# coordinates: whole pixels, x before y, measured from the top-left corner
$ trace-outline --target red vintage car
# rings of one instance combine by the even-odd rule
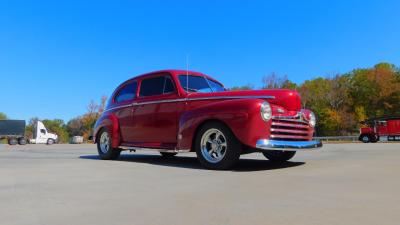
[[[253,152],[262,152],[269,160],[283,162],[292,158],[297,150],[314,149],[322,146],[321,141],[313,140],[314,128],[316,121],[315,115],[311,111],[301,108],[300,97],[296,91],[285,90],[229,91],[218,81],[204,74],[198,72],[178,70],[164,70],[141,75],[128,80],[120,85],[114,92],[109,100],[104,112],[95,124],[94,138],[101,159],[114,159],[118,158],[122,150],[155,149],[159,151],[162,156],[170,157],[182,152],[196,152],[198,160],[207,168],[214,169],[227,169],[233,166],[239,159],[240,155]]]

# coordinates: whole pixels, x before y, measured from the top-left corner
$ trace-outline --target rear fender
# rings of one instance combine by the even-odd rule
[[[97,137],[100,130],[104,128],[107,128],[110,133],[112,140],[112,146],[113,148],[117,148],[120,144],[120,136],[118,118],[112,113],[106,113],[108,114],[103,114],[97,121],[95,125],[94,133],[93,137],[94,139],[94,143],[97,143],[98,139]]]

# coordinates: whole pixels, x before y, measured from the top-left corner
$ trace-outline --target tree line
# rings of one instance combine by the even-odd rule
[[[318,136],[343,135],[347,135],[356,134],[360,125],[359,122],[368,118],[395,115],[400,115],[400,69],[394,65],[389,63],[380,63],[370,68],[356,69],[343,74],[339,74],[329,77],[318,77],[311,80],[307,80],[299,85],[291,81],[285,76],[279,76],[273,73],[262,78],[262,89],[283,88],[297,90],[301,97],[302,101],[302,107],[310,109],[315,113],[318,119],[316,130]],[[232,90],[249,90],[254,89],[254,85],[249,84],[232,88]]]
[[[36,121],[41,120],[49,132],[57,134],[59,138],[60,143],[68,143],[71,137],[76,136],[83,136],[84,140],[88,140],[89,136],[92,134],[95,123],[101,114],[104,110],[106,103],[107,97],[103,96],[100,101],[100,104],[92,100],[88,105],[86,113],[85,113],[70,120],[66,123],[61,119],[52,119],[54,120],[47,119],[43,119],[36,117],[31,118],[28,122],[26,128],[25,134],[27,138],[33,138],[33,127]],[[0,119],[8,119],[6,114],[0,112]]]
[[[302,99],[302,107],[310,109],[316,114],[318,120],[316,130],[318,136],[341,135],[347,135],[356,134],[360,125],[359,122],[372,117],[377,117],[389,115],[400,115],[400,69],[393,64],[385,63],[380,63],[370,68],[355,69],[347,73],[339,74],[329,77],[318,77],[314,79],[305,81],[301,84],[297,84],[289,80],[287,76],[281,76],[274,73],[265,76],[261,78],[262,89],[270,89],[281,88],[297,90]],[[70,120],[66,123],[60,119],[49,120],[44,118],[42,121],[48,130],[57,134],[62,142],[67,143],[72,136],[83,136],[86,141],[91,134],[95,123],[104,110],[107,98],[103,96],[98,104],[92,100],[88,105],[85,113]],[[30,138],[32,135],[32,128],[35,121],[40,118],[31,118],[26,128],[26,135]],[[255,85],[250,84],[231,88],[231,90],[250,90],[255,89]],[[0,112],[0,119],[7,119],[6,115]]]

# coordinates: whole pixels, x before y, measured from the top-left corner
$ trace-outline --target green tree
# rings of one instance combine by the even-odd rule
[[[51,132],[55,133],[58,135],[60,143],[67,143],[69,140],[69,136],[65,126],[64,121],[60,119],[56,119],[52,120],[44,119],[46,120],[42,120],[43,123],[50,133]]]
[[[6,114],[2,112],[0,112],[0,120],[4,120],[8,119]]]
[[[246,84],[248,85],[239,86],[235,86],[229,89],[229,90],[233,91],[246,90],[253,90],[254,88],[255,87],[251,84]]]

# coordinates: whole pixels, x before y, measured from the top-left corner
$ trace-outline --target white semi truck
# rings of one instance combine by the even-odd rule
[[[58,135],[51,133],[49,133],[43,123],[40,121],[35,122],[33,129],[33,139],[27,140],[25,136],[25,126],[26,124],[24,120],[0,120],[0,139],[8,139],[8,144],[13,145],[19,144],[24,145],[28,143],[37,144],[48,144],[50,145],[58,142]]]
[[[33,129],[33,139],[31,139],[30,138],[29,143],[34,144],[46,144],[50,145],[58,142],[58,137],[56,134],[50,133],[49,133],[44,125],[41,121],[38,121],[34,124]]]

